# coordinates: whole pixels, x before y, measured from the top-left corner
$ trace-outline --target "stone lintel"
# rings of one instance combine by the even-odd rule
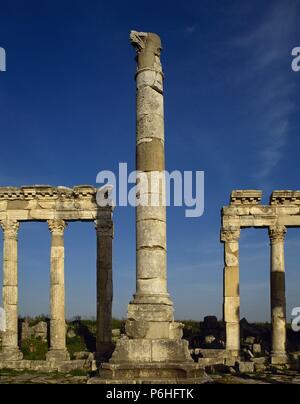
[[[43,200],[62,199],[94,198],[98,189],[88,185],[76,186],[72,188],[61,186],[56,187],[45,185],[32,185],[34,186],[10,187],[0,187],[0,201],[5,200],[30,200],[34,199]]]
[[[284,190],[279,190],[273,192],[270,199],[270,204],[273,205],[300,205],[300,191]]]
[[[93,221],[97,219],[102,220],[112,216],[113,207],[109,206],[99,207],[96,199],[97,189],[91,186],[86,185],[76,186],[73,188],[61,187],[63,186],[55,187],[40,185],[35,186],[13,187],[0,187],[0,221],[5,219],[22,221],[47,221],[55,218],[70,221]]]
[[[233,205],[257,205],[261,203],[262,195],[262,191],[258,190],[236,190],[231,192],[230,204]]]

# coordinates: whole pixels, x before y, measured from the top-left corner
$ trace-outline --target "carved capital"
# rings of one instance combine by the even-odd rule
[[[101,222],[95,221],[95,228],[99,236],[108,236],[113,238],[114,236],[114,228],[113,223],[110,219],[109,221],[99,221]]]
[[[224,242],[235,242],[239,241],[240,237],[240,228],[238,227],[233,226],[226,228],[222,228],[221,233],[221,241]]]
[[[282,225],[277,225],[279,226],[273,226],[269,227],[269,232],[270,242],[273,243],[280,242],[284,242],[287,231],[287,229],[286,227]]]
[[[162,73],[162,68],[160,58],[162,47],[161,40],[158,34],[133,31],[131,31],[130,36],[131,43],[135,48],[137,53],[137,57],[138,69],[151,69]]]
[[[19,226],[20,226],[19,222],[16,220],[4,220],[0,222],[0,223],[4,233],[4,238],[17,239],[18,235]]]
[[[53,236],[54,235],[58,235],[62,236],[64,233],[65,228],[67,227],[67,223],[64,220],[60,219],[51,219],[53,220],[48,220],[48,223],[49,229]]]

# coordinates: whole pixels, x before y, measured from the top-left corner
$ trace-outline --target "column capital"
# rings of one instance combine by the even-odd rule
[[[95,228],[97,233],[101,236],[109,236],[113,238],[114,236],[114,228],[113,221],[111,220],[101,221],[95,220]]]
[[[13,239],[17,239],[18,235],[18,232],[20,224],[17,220],[9,219],[5,220],[0,221],[0,224],[2,228],[4,233],[4,237],[7,238]]]
[[[138,70],[147,69],[156,71],[162,74],[162,68],[160,58],[162,47],[161,39],[157,34],[153,33],[143,32],[131,31],[130,38],[132,46],[136,49],[137,55]]]
[[[282,242],[285,240],[286,232],[287,234],[287,229],[285,226],[281,225],[278,225],[274,226],[270,226],[269,229],[269,235],[271,243]]]
[[[235,242],[239,241],[240,237],[240,227],[234,226],[229,226],[231,227],[222,228],[221,231],[221,241],[224,242]]]
[[[52,220],[48,220],[48,223],[49,229],[53,236],[54,235],[58,235],[63,236],[65,228],[67,227],[67,223],[62,219],[50,219]]]

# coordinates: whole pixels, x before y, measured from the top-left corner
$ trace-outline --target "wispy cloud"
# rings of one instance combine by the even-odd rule
[[[297,10],[299,6],[299,2],[295,0],[276,1],[253,31],[235,41],[236,45],[247,53],[247,67],[242,77],[252,85],[252,105],[256,119],[257,130],[261,134],[258,144],[259,169],[254,173],[257,179],[266,179],[279,164],[283,156],[288,141],[290,128],[290,118],[296,106],[292,99],[296,89],[291,83],[290,66],[290,51],[291,37],[297,26]]]
[[[195,25],[189,25],[185,27],[184,31],[186,36],[189,36],[195,33],[197,29],[197,26]]]

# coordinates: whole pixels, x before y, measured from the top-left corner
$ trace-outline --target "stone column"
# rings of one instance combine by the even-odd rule
[[[136,96],[136,164],[138,173],[137,178],[136,240],[136,292],[128,307],[128,318],[126,322],[126,337],[121,339],[118,343],[110,363],[165,363],[188,362],[192,360],[189,354],[187,341],[182,340],[182,324],[174,323],[173,304],[167,290],[166,235],[166,225],[164,137],[163,78],[162,66],[160,60],[160,55],[162,47],[160,38],[157,34],[132,31],[130,36],[132,44],[137,51]]]
[[[239,249],[240,227],[229,227],[227,228],[223,228],[221,232],[221,241],[224,242],[224,259],[225,263],[224,270],[224,292],[223,315],[226,326],[226,349],[233,356],[239,357],[240,353],[240,303],[239,280]]]
[[[273,364],[283,364],[287,363],[286,346],[286,308],[285,285],[285,273],[284,250],[284,242],[287,229],[283,226],[274,226],[269,228],[270,243],[271,249],[271,308],[272,332],[272,347],[271,360]]]
[[[136,215],[136,293],[130,309],[130,315],[136,316],[136,305],[143,304],[144,312],[148,303],[148,319],[152,321],[158,316],[153,311],[154,304],[162,320],[171,321],[173,317],[173,305],[167,290],[166,232],[166,202],[164,176],[165,165],[164,148],[164,122],[163,75],[160,57],[162,47],[160,38],[156,34],[131,32],[131,41],[137,52],[137,62],[136,85],[137,90],[136,133],[136,168],[139,173],[138,177],[139,185],[139,197]]]
[[[112,312],[113,290],[112,265],[112,254],[113,228],[112,215],[110,210],[106,216],[99,215],[97,222],[96,220],[97,244],[97,324],[96,347],[96,358],[101,361],[109,358],[112,352],[113,347],[112,342]]]
[[[64,220],[56,219],[48,221],[49,228],[52,236],[51,241],[51,265],[50,276],[51,280],[50,289],[50,310],[51,314],[50,327],[50,350],[47,354],[47,360],[54,359],[60,361],[71,359],[66,348],[66,333],[65,310],[65,293],[64,270],[64,231],[67,226]]]
[[[0,353],[0,359],[5,360],[21,360],[23,356],[18,347],[18,238],[19,222],[15,220],[6,220],[1,222],[1,226],[4,232],[3,272],[3,302],[6,318],[6,331],[3,335],[2,348],[3,353]]]
[[[136,151],[137,177],[136,198],[137,202],[136,217],[136,292],[128,307],[128,314],[125,328],[126,334],[117,341],[116,348],[109,362],[102,364],[99,372],[100,378],[96,378],[88,383],[141,383],[201,383],[206,377],[202,365],[194,363],[189,353],[188,342],[182,339],[182,331],[183,325],[174,321],[173,304],[167,290],[166,237],[166,223],[164,141],[163,77],[160,55],[162,47],[160,39],[157,34],[132,31],[130,36],[132,44],[137,52],[137,67],[136,80],[137,94]]]
[[[167,290],[166,234],[166,208],[164,174],[165,167],[164,148],[164,111],[163,88],[163,75],[160,57],[162,46],[159,36],[152,33],[140,33],[133,31],[131,35],[131,42],[137,52],[136,95],[136,169],[139,174],[137,179],[138,187],[136,218],[136,293],[133,300],[129,306],[127,328],[130,335],[136,336],[145,329],[144,321],[148,321],[149,333],[160,333],[163,328],[169,328],[169,322],[173,322],[173,305]]]

